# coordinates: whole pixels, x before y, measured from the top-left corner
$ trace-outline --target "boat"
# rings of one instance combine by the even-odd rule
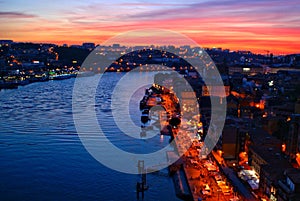
[[[86,77],[95,75],[96,74],[92,71],[80,71],[76,73],[78,77]]]
[[[18,87],[18,83],[14,81],[9,81],[9,82],[2,80],[0,80],[0,90],[3,89],[17,89]]]
[[[45,72],[43,73],[37,73],[31,76],[30,78],[30,82],[41,82],[48,81],[49,79],[49,74]]]
[[[65,74],[53,74],[49,75],[49,80],[59,80],[68,79],[74,77],[74,74],[69,74],[63,73]]]
[[[24,86],[30,83],[29,79],[27,79],[23,77],[20,78],[20,79],[16,81],[17,84],[21,86]]]

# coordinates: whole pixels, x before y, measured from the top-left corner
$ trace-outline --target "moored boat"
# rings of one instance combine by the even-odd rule
[[[49,79],[52,80],[57,80],[68,79],[75,76],[73,75],[75,74],[69,74],[63,73],[65,74],[53,74],[49,75]]]
[[[95,75],[96,74],[92,71],[79,71],[78,73],[77,71],[77,76],[80,77],[86,77]]]
[[[18,88],[18,83],[13,81],[9,82],[2,80],[0,80],[0,90],[3,89],[14,89]]]

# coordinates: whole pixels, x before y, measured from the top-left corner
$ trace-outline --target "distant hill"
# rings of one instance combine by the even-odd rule
[[[54,51],[58,53],[59,57],[59,60],[63,61],[67,63],[72,63],[72,60],[76,60],[78,65],[81,65],[82,63],[88,55],[89,55],[90,51],[86,49],[77,48],[69,47],[58,47],[54,48]]]

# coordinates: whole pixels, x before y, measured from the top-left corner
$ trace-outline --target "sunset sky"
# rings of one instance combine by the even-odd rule
[[[247,0],[220,0],[216,1],[210,0],[165,0],[140,1],[124,0],[112,0],[108,1],[84,0],[73,1],[69,0],[0,0],[0,39],[10,39],[20,42],[48,42],[60,44],[80,44],[84,42],[94,42],[98,44],[120,33],[136,29],[151,28],[161,28],[175,31],[190,37],[203,47],[217,47],[228,48],[232,50],[249,50],[259,53],[273,52],[275,54],[300,53],[300,0]]]

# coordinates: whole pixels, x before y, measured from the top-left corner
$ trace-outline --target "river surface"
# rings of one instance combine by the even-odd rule
[[[141,180],[139,176],[119,172],[106,167],[93,158],[81,143],[74,124],[72,110],[72,94],[75,78],[65,80],[34,83],[17,89],[0,91],[0,200],[20,200],[24,201],[45,200],[87,200],[120,201],[132,201],[137,200],[135,190],[136,182]],[[146,153],[150,153],[165,147],[168,143],[168,138],[162,138],[158,135],[148,140],[134,140],[120,131],[112,119],[111,96],[115,86],[124,74],[120,73],[108,73],[103,78],[102,84],[98,86],[96,97],[96,104],[97,116],[102,127],[106,130],[105,134],[110,141],[118,147],[127,151]],[[148,174],[147,181],[149,188],[145,193],[145,200],[155,200],[174,201],[178,200],[175,195],[172,179],[163,175]],[[140,126],[140,118],[139,103],[145,91],[141,90],[131,94],[126,94],[132,96],[129,104],[131,119],[135,124]],[[99,75],[80,78],[92,83],[96,82]],[[131,73],[132,79],[140,78],[140,73]],[[164,168],[163,173],[167,172]]]

